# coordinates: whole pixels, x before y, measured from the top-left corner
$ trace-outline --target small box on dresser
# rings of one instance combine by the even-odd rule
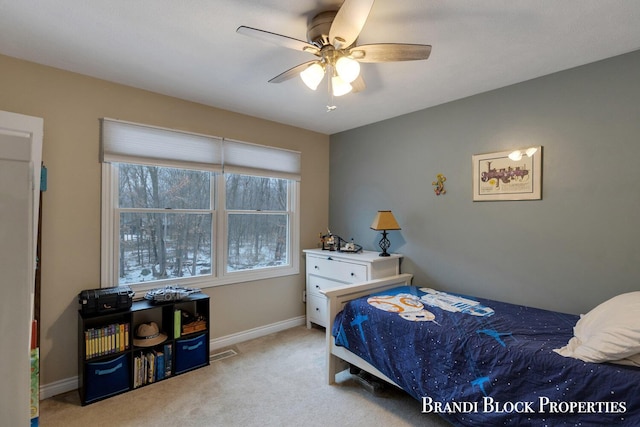
[[[380,257],[378,252],[370,251],[362,251],[358,253],[352,253],[314,249],[308,249],[303,251],[306,255],[306,306],[307,328],[311,327],[312,323],[325,327],[328,323],[326,308],[326,298],[320,291],[347,284],[353,284],[399,274],[402,255],[398,254],[392,254],[388,257]]]

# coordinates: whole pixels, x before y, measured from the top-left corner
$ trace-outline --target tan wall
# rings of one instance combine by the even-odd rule
[[[43,197],[42,251],[41,364],[41,384],[45,385],[77,375],[77,294],[82,290],[99,286],[100,262],[100,210],[101,170],[98,160],[99,138],[99,118],[107,117],[231,138],[302,151],[301,220],[301,248],[316,247],[318,232],[326,229],[328,223],[329,151],[329,136],[177,99],[23,61],[0,55],[0,109],[44,118],[43,160],[48,169],[48,188]],[[205,289],[212,298],[212,339],[304,315],[304,305],[301,300],[304,283],[304,260],[302,260],[300,275]]]

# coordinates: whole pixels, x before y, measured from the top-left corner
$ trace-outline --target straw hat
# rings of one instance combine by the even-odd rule
[[[137,328],[136,335],[133,341],[134,345],[140,347],[150,347],[159,344],[163,342],[167,339],[167,335],[159,331],[159,328],[156,322],[152,322],[140,324]]]

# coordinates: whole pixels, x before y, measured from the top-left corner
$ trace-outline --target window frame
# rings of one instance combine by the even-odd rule
[[[128,285],[137,291],[144,291],[168,285],[174,285],[204,288],[299,274],[300,256],[299,236],[300,232],[300,183],[294,179],[288,179],[288,205],[286,213],[289,223],[287,239],[288,255],[288,265],[282,266],[227,272],[228,222],[229,213],[237,210],[227,210],[225,200],[226,192],[224,174],[215,172],[212,180],[211,193],[212,201],[210,211],[212,215],[212,230],[214,237],[211,244],[213,253],[211,274],[193,277],[164,279]],[[101,219],[101,287],[119,286],[119,244],[120,234],[118,200],[118,163],[106,163],[102,164]],[[273,177],[262,173],[257,176],[280,178],[276,172]],[[121,163],[137,163],[131,161]],[[159,162],[156,166],[164,166]]]

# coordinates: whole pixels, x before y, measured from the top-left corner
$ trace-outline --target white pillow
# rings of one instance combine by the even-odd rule
[[[619,364],[624,365],[631,366],[640,367],[640,354],[636,354],[623,359],[611,361],[611,363]]]
[[[565,347],[553,350],[562,356],[576,358],[588,362],[611,362],[627,364],[629,362],[620,359],[631,359],[632,363],[637,362],[640,351],[640,291],[622,294],[605,301],[580,318],[574,328],[574,336]]]

